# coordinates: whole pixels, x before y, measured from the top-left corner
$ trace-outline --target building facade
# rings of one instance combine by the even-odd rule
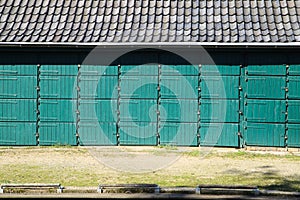
[[[54,0],[40,1],[3,1],[0,5],[0,115],[0,145],[51,145],[58,144],[81,145],[148,145],[215,146],[241,147],[250,146],[300,147],[300,31],[299,27],[300,5],[299,1],[278,0],[253,1],[247,0],[222,1],[214,0],[196,1],[192,0],[176,1],[157,0],[91,1],[58,1]]]

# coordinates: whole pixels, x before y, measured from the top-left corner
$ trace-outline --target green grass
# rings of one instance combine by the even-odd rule
[[[212,157],[214,155],[213,152],[208,152],[197,150],[193,150],[191,151],[186,151],[181,153],[185,156],[194,157]]]
[[[213,157],[232,159],[286,159],[292,161],[300,161],[300,156],[298,155],[288,154],[284,155],[268,153],[260,154],[262,153],[251,152],[247,152],[243,150],[239,150],[234,152],[217,152],[215,151],[207,152],[199,150],[191,150],[193,151],[188,151],[182,152],[183,155],[192,157],[196,157],[215,158]]]
[[[178,150],[178,147],[174,145],[168,144],[164,144],[166,145],[160,145],[155,147],[158,148],[169,150]]]
[[[211,177],[204,177],[194,171],[193,173],[183,170],[175,174],[166,173],[164,170],[144,173],[129,173],[111,170],[100,170],[98,165],[79,167],[75,166],[48,164],[50,165],[38,165],[27,163],[1,164],[0,160],[1,169],[0,172],[0,183],[60,183],[64,186],[91,186],[95,187],[99,184],[134,183],[154,183],[163,186],[187,186],[194,187],[200,184],[246,185],[250,185],[257,186],[262,189],[273,189],[289,191],[300,191],[300,177],[296,176],[283,176],[275,173],[267,173],[262,171],[258,172],[248,173],[240,171],[234,174],[217,174]],[[283,161],[300,161],[300,157],[292,154],[286,155],[276,155],[268,153],[263,154],[241,151],[231,152],[217,152],[213,151],[206,155],[206,158],[247,159],[253,160],[258,159],[280,159]],[[28,153],[34,153],[34,150],[38,150],[39,153],[51,151],[54,152],[63,152],[64,155],[90,156],[88,150],[84,148],[68,146],[60,146],[56,147],[53,146],[49,147],[32,147],[25,149],[15,148],[18,150],[7,148],[7,153],[4,148],[0,148],[0,156],[5,155],[18,156],[18,151],[28,151]],[[184,156],[195,158],[201,156],[205,153],[194,149],[192,151],[178,152]],[[159,153],[160,148],[168,150],[178,150],[168,146],[163,146],[156,150],[153,151]]]
[[[69,149],[73,148],[77,148],[79,146],[73,146],[68,144],[64,144],[56,143],[57,144],[53,144],[48,146],[28,146],[23,148],[27,148],[30,149],[43,148],[65,148]]]
[[[196,174],[186,173],[163,176],[159,173],[155,172],[140,174],[118,172],[107,174],[101,174],[97,173],[92,170],[81,170],[69,168],[60,169],[52,168],[46,168],[41,166],[23,165],[5,165],[0,172],[0,183],[60,183],[64,186],[93,186],[95,187],[99,184],[103,183],[107,184],[146,183],[154,183],[163,187],[166,186],[184,186],[195,187],[200,184],[236,185],[248,185],[257,186],[261,189],[274,189],[288,191],[300,191],[300,177],[280,177],[275,174],[265,174],[261,173],[242,175],[221,175],[209,178],[202,177]]]
[[[3,166],[0,172],[0,183],[7,183],[61,183],[62,185],[77,186],[88,186],[95,185],[98,176],[86,170],[83,171],[70,168],[64,168],[48,167],[42,166],[26,165],[22,165],[15,164],[11,165],[7,165]]]
[[[214,156],[226,158],[237,159],[285,159],[295,161],[300,161],[300,156],[291,154],[281,155],[280,154],[264,153],[263,154],[254,152],[247,152],[243,150],[242,150],[235,152],[217,153],[213,153],[212,155]]]

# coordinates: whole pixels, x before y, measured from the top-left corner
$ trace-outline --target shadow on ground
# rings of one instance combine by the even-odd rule
[[[300,192],[300,176],[298,175],[292,176],[284,176],[280,174],[275,170],[268,167],[263,167],[263,171],[259,172],[249,173],[244,173],[243,176],[247,177],[251,178],[250,177],[254,178],[258,180],[262,180],[261,182],[265,184],[258,184],[257,186],[261,189],[272,190],[291,191],[296,192],[294,191]]]

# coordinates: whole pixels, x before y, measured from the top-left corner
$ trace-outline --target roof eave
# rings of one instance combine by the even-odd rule
[[[6,47],[10,46],[13,47],[97,47],[135,47],[148,48],[171,47],[217,47],[215,48],[222,47],[243,47],[241,48],[255,47],[300,47],[300,42],[295,42],[283,43],[279,42],[271,43],[246,42],[242,43],[232,43],[210,42],[128,42],[124,43],[108,42],[90,42],[86,43],[76,42],[65,42],[61,43],[57,42],[0,42],[0,47]]]

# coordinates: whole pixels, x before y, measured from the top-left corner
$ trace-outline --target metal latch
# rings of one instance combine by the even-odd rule
[[[288,87],[281,87],[281,89],[286,90],[284,91],[288,92]]]
[[[242,134],[243,133],[239,132],[236,134],[241,138],[243,138]]]

